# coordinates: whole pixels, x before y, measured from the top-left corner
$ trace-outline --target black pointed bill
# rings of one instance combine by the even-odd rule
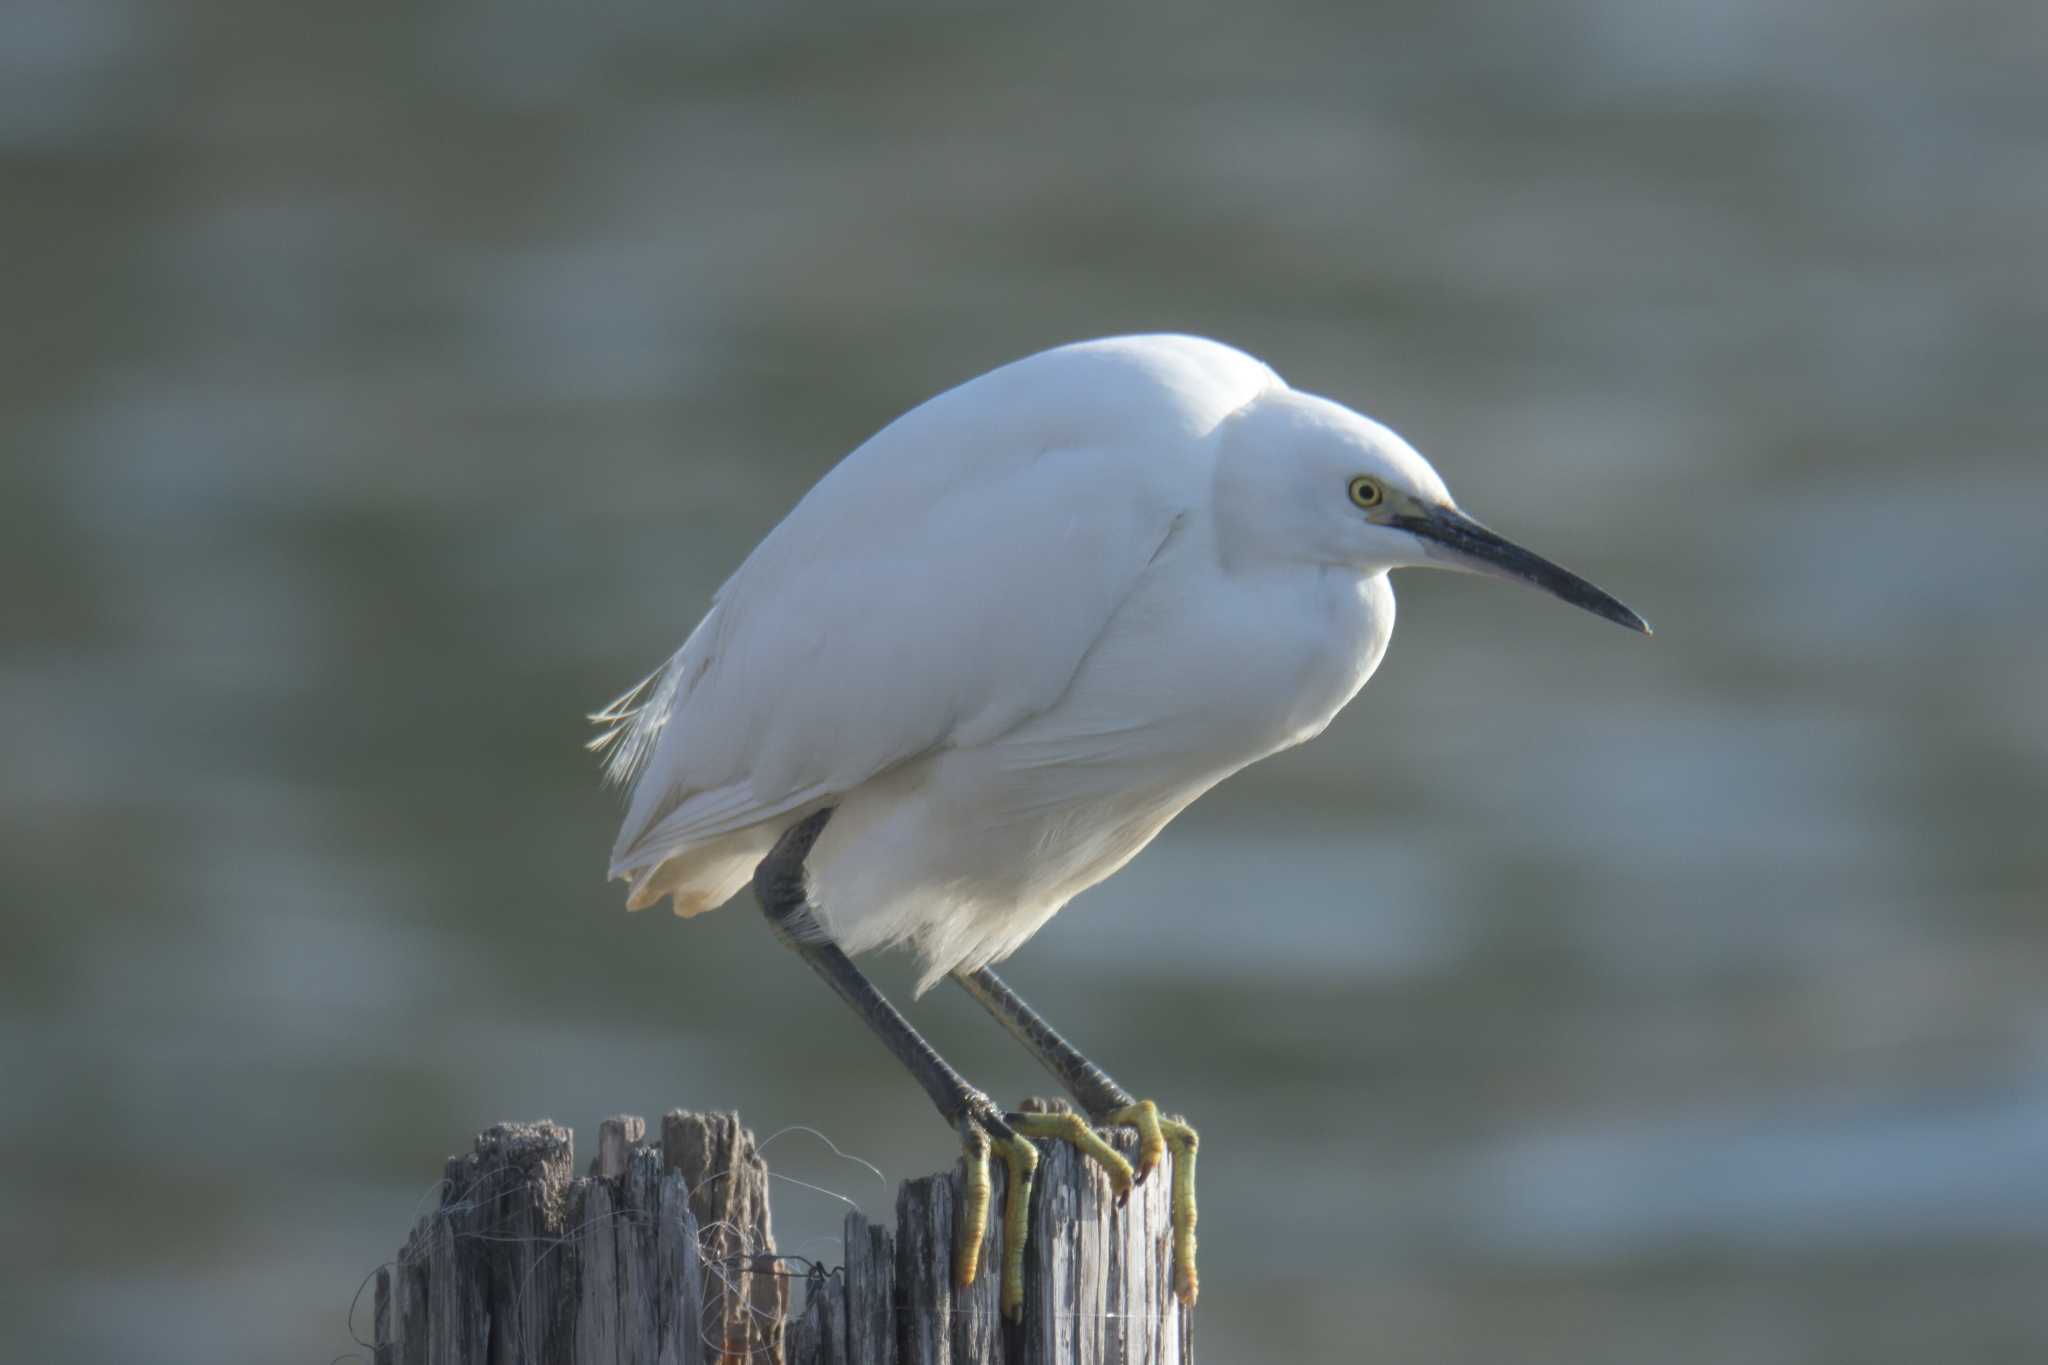
[[[1431,555],[1452,566],[1493,577],[1526,583],[1605,619],[1647,635],[1652,631],[1647,622],[1617,599],[1572,572],[1509,541],[1453,507],[1434,507],[1421,515],[1400,515],[1387,518],[1388,524],[1404,529],[1422,539]]]

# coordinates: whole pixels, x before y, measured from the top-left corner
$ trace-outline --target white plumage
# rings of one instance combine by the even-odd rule
[[[1386,647],[1395,614],[1386,569],[1451,556],[1390,523],[1386,512],[1451,506],[1436,474],[1392,432],[1331,402],[1295,392],[1261,362],[1213,341],[1159,335],[1072,344],[1007,365],[922,404],[861,445],[819,482],[736,570],[690,638],[659,672],[600,714],[611,780],[634,785],[610,874],[630,881],[629,909],[670,897],[683,916],[715,908],[739,890],[784,829],[825,804],[837,810],[808,859],[810,897],[824,927],[849,953],[906,942],[923,956],[921,985],[1006,957],[1075,894],[1115,872],[1187,804],[1232,771],[1317,733],[1368,678]],[[1345,491],[1361,475],[1386,493],[1380,516],[1369,516]]]

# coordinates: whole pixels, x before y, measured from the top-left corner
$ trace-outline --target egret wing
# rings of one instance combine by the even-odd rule
[[[1225,415],[1281,381],[1263,365],[1232,349],[1188,337],[1121,338],[1060,348],[991,372],[906,413],[830,471],[721,588],[713,608],[665,668],[604,713],[614,781],[638,780],[612,861],[614,876],[847,790],[881,771],[942,746],[983,744],[1053,705],[1176,524],[1207,497],[1213,471],[1207,435]]]
[[[898,763],[942,746],[984,743],[1052,705],[1185,509],[1168,480],[1143,477],[1143,466],[1097,450],[1062,448],[963,480],[921,506],[861,507],[835,496],[829,479],[770,536],[720,593],[712,612],[650,688],[647,704],[666,712],[658,731],[638,736],[649,751],[614,858],[617,868],[639,865],[847,789]]]

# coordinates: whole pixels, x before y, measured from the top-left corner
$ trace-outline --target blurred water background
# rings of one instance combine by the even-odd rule
[[[495,1119],[555,1116],[589,1138],[604,1113],[736,1105],[762,1134],[807,1123],[897,1180],[955,1155],[920,1094],[741,904],[694,923],[625,914],[601,870],[618,814],[582,751],[583,716],[665,656],[744,552],[837,457],[905,406],[1005,359],[1082,335],[1179,328],[1223,337],[1407,433],[1479,515],[1613,589],[1658,625],[1648,642],[1530,594],[1436,574],[1399,579],[1404,625],[1378,680],[1324,738],[1230,782],[1014,959],[1010,978],[1118,1075],[1202,1125],[1205,1360],[1964,1362],[2048,1356],[2048,840],[2048,459],[2048,7],[1906,1],[1083,7],[212,3],[22,0],[0,22],[0,854],[0,1085],[7,1359],[327,1362],[347,1352],[357,1283],[395,1250],[445,1156]],[[972,1004],[941,991],[912,1012],[972,1078],[1012,1099],[1048,1085]],[[893,1190],[799,1131],[770,1148],[778,1168],[885,1212]],[[785,1247],[830,1256],[843,1205],[788,1185],[776,1212]]]

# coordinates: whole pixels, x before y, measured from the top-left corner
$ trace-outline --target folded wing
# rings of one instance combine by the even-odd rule
[[[884,770],[941,747],[983,744],[1053,706],[1173,529],[1208,493],[1206,464],[1152,453],[1190,445],[1146,436],[1206,426],[1277,379],[1250,359],[1219,346],[1187,356],[1113,353],[1079,369],[1080,392],[1051,393],[1045,376],[1023,384],[1016,373],[1048,356],[997,371],[909,413],[835,467],[762,543],[720,591],[713,608],[666,667],[596,718],[611,727],[593,747],[611,746],[612,780],[637,781],[611,863],[614,877],[643,872],[700,845],[849,790]],[[1092,440],[1068,440],[1075,412],[1132,377],[1108,371],[1203,365],[1198,409],[1170,384],[1156,384],[1152,408],[1081,426]],[[1237,383],[1221,394],[1211,372],[1220,365]]]

